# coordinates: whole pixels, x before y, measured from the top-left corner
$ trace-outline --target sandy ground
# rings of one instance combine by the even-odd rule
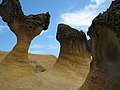
[[[89,71],[89,66],[85,61],[84,65],[76,64],[75,63],[71,64],[70,63],[70,62],[66,60],[66,62],[62,57],[61,60],[63,62],[58,62],[51,68],[40,74],[38,74],[39,78],[41,78],[42,84],[44,85],[42,85],[40,90],[78,90],[78,89],[84,82]],[[74,57],[74,59],[79,59],[80,61],[80,58]]]
[[[36,55],[30,54],[29,56],[30,60],[34,60],[40,65],[46,69],[46,71],[42,72],[36,72],[37,69],[30,65],[31,64],[25,63],[15,62],[8,64],[10,63],[4,63],[0,64],[0,90],[77,90],[84,81],[89,70],[89,68],[88,64],[85,63],[85,64],[81,66],[76,64],[77,65],[72,65],[72,69],[70,63],[70,62],[64,60],[64,63],[61,62],[55,64],[56,60],[56,57],[52,55]],[[0,52],[0,59],[4,58],[7,53],[3,52]],[[69,63],[67,64],[63,64],[65,63]],[[77,59],[79,58],[74,58]],[[83,72],[85,73],[80,73]],[[80,69],[77,69],[78,68]]]
[[[30,61],[34,61],[38,63],[40,65],[46,69],[48,69],[54,65],[57,59],[54,55],[48,55],[34,54],[29,54],[29,59]],[[9,52],[1,51],[0,52],[0,63],[8,53]]]

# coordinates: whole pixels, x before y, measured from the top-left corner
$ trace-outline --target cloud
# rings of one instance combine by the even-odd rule
[[[30,46],[30,50],[37,50],[35,49],[39,50],[43,50],[44,48],[44,51],[49,50],[54,50],[59,48],[59,46],[49,45],[45,46],[47,45],[41,46],[43,45],[34,44]]]
[[[30,50],[27,52],[34,54],[39,54],[44,52],[45,51],[35,50]]]
[[[8,26],[4,25],[0,25],[0,33],[5,31],[9,29]]]
[[[93,8],[93,9],[97,8],[105,2],[105,0],[91,0],[91,3],[96,3],[94,4],[89,4],[89,5],[84,8],[87,9]]]
[[[93,19],[102,11],[104,11],[102,10],[106,8],[103,8],[103,3],[105,6],[105,3],[106,5],[105,0],[91,0],[90,3],[91,4],[86,5],[83,10],[79,10],[70,12],[62,13],[60,16],[61,20],[60,23],[64,23],[69,25],[73,27],[82,29],[83,28],[85,27],[86,30],[91,24]],[[83,27],[81,28],[79,27]]]
[[[28,52],[34,54],[51,54],[60,48],[58,47],[60,46],[51,46],[53,45],[44,46],[41,48],[36,48],[40,46],[34,45],[35,48],[30,48]],[[54,55],[58,56],[55,52]],[[33,46],[32,45],[32,47],[33,47]]]
[[[59,48],[58,46],[54,46],[50,45],[48,46],[47,46],[46,50],[55,50]]]
[[[58,44],[58,46],[56,45],[42,45],[42,46],[37,44],[33,44],[32,46],[31,44],[29,51],[27,52],[34,54],[52,54],[56,56],[58,56],[58,53],[55,52],[58,51],[60,47]]]
[[[94,17],[96,16],[97,12],[93,11],[89,11],[85,10],[86,11],[79,11],[75,12],[65,13],[61,15],[62,21],[64,23],[74,26],[89,26],[91,23]]]
[[[46,38],[51,39],[57,37],[54,35],[49,35],[44,38]]]
[[[29,47],[32,49],[44,48],[43,47],[43,46],[35,44],[34,44]]]

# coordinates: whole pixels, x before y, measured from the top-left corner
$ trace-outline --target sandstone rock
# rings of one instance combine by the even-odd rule
[[[49,13],[45,13],[41,14],[33,15],[32,14],[27,16],[25,15],[24,14],[22,10],[20,5],[19,0],[3,0],[1,4],[0,5],[0,16],[2,17],[3,21],[7,23],[13,33],[16,35],[17,39],[17,43],[13,49],[6,57],[4,61],[27,61],[28,57],[28,51],[30,44],[34,37],[40,34],[42,30],[46,30],[48,28],[50,16]]]
[[[65,64],[66,63],[62,60],[60,59],[65,59],[65,61],[70,62],[72,64],[79,64],[83,65],[81,64],[87,62],[85,61],[90,61],[86,59],[87,60],[78,60],[81,58],[88,58],[90,57],[90,53],[88,47],[86,36],[84,32],[83,31],[79,31],[75,29],[70,27],[70,26],[63,24],[59,24],[58,27],[57,35],[56,37],[59,42],[61,47],[60,46],[60,51],[59,56],[57,62],[57,63],[61,63]],[[77,58],[79,59],[74,59]]]
[[[90,53],[87,47],[87,41],[85,33],[83,31],[79,31],[75,29],[70,27],[70,26],[63,24],[59,24],[58,26],[57,37],[56,35],[57,40],[60,42],[60,53],[57,61],[55,65],[50,69],[46,71],[40,75],[40,78],[42,78],[42,80],[46,85],[43,86],[45,87],[41,87],[41,90],[71,90],[75,90],[79,88],[79,84],[82,84],[84,81],[88,73],[89,69],[89,64],[91,60],[90,59]]]
[[[116,0],[114,1],[113,1],[110,7],[107,11],[102,14],[100,14],[93,20],[92,24],[89,29],[88,34],[90,36],[92,43],[91,49],[93,60],[90,66],[90,71],[85,82],[81,88],[78,90],[120,90],[120,55],[120,36],[119,38],[120,30],[120,0]]]
[[[43,73],[44,70],[49,68],[52,67],[56,60],[56,57],[52,55],[41,55],[29,54],[29,60],[31,61],[30,63],[22,62],[12,62],[8,63],[7,61],[5,64],[5,62],[1,64],[1,60],[10,52],[6,52],[0,51],[0,90],[41,90],[40,87],[41,87],[43,83],[41,82],[41,78],[40,78],[36,75],[39,74]],[[49,61],[52,60],[52,62]]]
[[[39,87],[41,86],[41,82],[40,79],[35,75],[38,73],[35,73],[34,68],[29,64],[25,62],[15,62],[7,63],[3,62],[5,63],[0,64],[0,90],[33,90],[37,89],[35,90],[40,90]]]
[[[60,43],[61,47],[60,52],[60,56],[58,57],[64,57],[64,55],[73,55],[77,56],[86,57],[84,56],[88,57],[87,53],[88,55],[87,41],[85,33],[83,31],[79,31],[75,29],[70,27],[70,26],[62,24],[59,24],[58,26],[58,30],[56,38],[57,38],[57,39]]]
[[[0,64],[0,90],[36,90],[34,89],[39,90],[41,83],[40,79],[36,76],[36,74],[45,70],[45,68],[40,65],[38,65],[38,63],[31,61],[28,60],[28,52],[29,46],[34,37],[40,34],[42,30],[46,30],[48,28],[50,16],[49,13],[45,13],[36,15],[30,15],[26,16],[23,12],[20,5],[19,0],[3,0],[1,4],[0,5],[0,16],[2,17],[3,21],[7,23],[13,33],[16,35],[17,39],[17,43],[13,49],[5,58]]]

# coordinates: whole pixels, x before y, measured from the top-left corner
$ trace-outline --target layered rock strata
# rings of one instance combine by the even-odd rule
[[[17,39],[17,43],[13,49],[4,59],[0,64],[0,90],[39,90],[39,89],[41,85],[40,79],[35,75],[38,73],[45,71],[45,68],[40,65],[35,61],[29,61],[28,58],[28,50],[31,42],[34,38],[36,36],[40,34],[41,32],[42,31],[47,29],[48,28],[50,16],[49,13],[45,13],[41,14],[33,15],[32,14],[27,16],[25,15],[24,14],[22,10],[20,5],[19,0],[3,0],[1,4],[0,5],[0,15],[2,18],[4,22],[6,22],[12,32],[16,35]]]
[[[105,12],[100,14],[93,20],[92,24],[89,29],[88,34],[90,36],[92,43],[91,49],[93,60],[90,66],[90,71],[88,75],[86,80],[82,86],[79,90],[119,90],[120,88],[120,0],[114,0],[116,1],[112,1],[112,3],[109,9]]]
[[[84,32],[83,31],[79,31],[75,29],[70,27],[70,26],[63,24],[59,24],[58,27],[57,35],[56,37],[60,44],[60,51],[59,56],[56,63],[50,70],[46,71],[39,76],[42,78],[44,83],[49,84],[46,86],[41,88],[41,90],[47,90],[48,88],[51,90],[75,90],[79,88],[79,84],[82,84],[84,81],[88,73],[89,69],[89,64],[91,60],[90,57],[90,53],[88,48],[86,36]],[[49,88],[53,87],[52,89]],[[45,81],[48,80],[50,81]]]

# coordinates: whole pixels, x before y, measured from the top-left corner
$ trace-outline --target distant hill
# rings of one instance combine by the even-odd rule
[[[29,60],[35,61],[40,65],[46,69],[47,69],[53,66],[55,63],[57,59],[54,55],[49,55],[51,54],[46,55],[38,54],[29,54]],[[0,63],[8,53],[9,52],[4,51],[0,51]]]

